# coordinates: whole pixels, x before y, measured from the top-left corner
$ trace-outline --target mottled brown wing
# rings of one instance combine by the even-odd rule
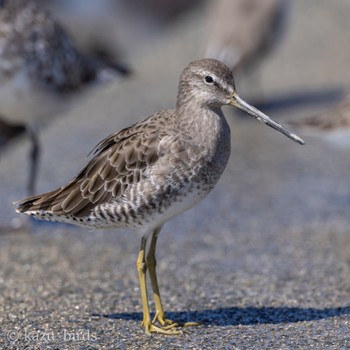
[[[24,212],[31,210],[43,210],[51,212],[55,215],[63,215],[67,214],[81,217],[87,214],[92,208],[101,203],[109,202],[113,198],[119,198],[130,185],[138,182],[145,177],[145,169],[153,165],[160,157],[159,147],[160,138],[159,133],[151,130],[151,132],[140,132],[137,125],[105,138],[95,149],[95,156],[87,165],[70,183],[63,187],[54,191],[41,195],[28,198],[17,203],[17,211]]]

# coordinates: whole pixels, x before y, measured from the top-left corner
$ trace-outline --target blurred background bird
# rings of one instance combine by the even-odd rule
[[[81,53],[76,47],[61,25],[53,18],[51,14],[34,1],[14,0],[2,0],[0,4],[0,114],[4,124],[9,128],[11,124],[21,124],[25,125],[32,144],[28,192],[33,194],[37,172],[40,147],[37,134],[38,128],[45,124],[55,115],[64,111],[82,96],[80,92],[85,91],[85,87],[95,83],[111,81],[120,74],[114,66],[109,66],[102,62]]]
[[[340,149],[350,149],[350,94],[347,94],[342,101],[331,107],[317,114],[288,121],[288,123],[300,129],[303,134],[320,138],[328,142],[333,146]]]
[[[226,63],[235,73],[236,80],[239,80],[241,75],[250,76],[253,72],[256,73],[255,66],[261,61],[263,57],[273,49],[282,37],[286,27],[286,21],[289,7],[288,0],[218,0],[209,4],[208,26],[209,32],[205,56],[218,59]],[[255,79],[254,84],[249,85],[255,85],[259,79]]]

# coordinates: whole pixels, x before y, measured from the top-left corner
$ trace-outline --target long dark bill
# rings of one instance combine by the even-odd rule
[[[265,124],[278,131],[297,143],[303,145],[306,143],[302,139],[275,121],[270,118],[266,115],[240,98],[236,92],[234,92],[231,98],[230,105],[234,106],[238,108],[252,116],[261,122]]]

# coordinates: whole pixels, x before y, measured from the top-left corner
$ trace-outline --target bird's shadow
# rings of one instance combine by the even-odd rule
[[[205,325],[230,326],[245,325],[268,324],[293,323],[305,321],[312,321],[350,314],[350,306],[345,307],[323,308],[324,309],[310,308],[286,307],[242,307],[244,308],[235,307],[212,309],[207,309],[198,311],[166,312],[167,318],[180,322],[197,321]],[[127,313],[101,314],[94,314],[94,316],[112,319],[119,319],[141,321],[143,313],[133,312]]]

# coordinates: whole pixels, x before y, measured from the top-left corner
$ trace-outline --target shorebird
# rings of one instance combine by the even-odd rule
[[[42,6],[48,9],[50,12],[63,26],[67,32],[74,41],[76,47],[82,52],[90,57],[94,57],[125,74],[129,74],[131,71],[127,65],[121,62],[125,49],[124,45],[120,42],[125,34],[121,32],[122,27],[118,25],[118,21],[117,17],[118,11],[116,7],[120,0],[34,0]]]
[[[177,323],[166,318],[161,302],[156,273],[156,261],[155,254],[157,239],[163,225],[170,219],[193,207],[211,191],[219,179],[228,161],[230,153],[230,129],[221,110],[222,105],[235,106],[262,122],[280,132],[300,144],[304,144],[303,140],[240,98],[236,92],[232,71],[222,62],[212,59],[204,59],[191,62],[183,71],[180,77],[176,109],[161,111],[129,127],[108,136],[95,147],[94,156],[75,178],[66,185],[53,191],[18,201],[16,210],[38,219],[70,223],[89,228],[121,228],[132,229],[138,233],[141,240],[141,244],[137,264],[143,310],[143,318],[142,325],[148,335],[153,332],[168,334],[178,334]],[[146,284],[146,274],[147,270],[150,278],[156,310],[153,321],[150,317]],[[183,325],[196,325],[191,322]]]
[[[257,64],[261,59],[265,55],[274,48],[281,37],[286,25],[286,20],[288,12],[288,0],[219,0],[211,3],[209,9],[209,36],[205,56],[223,61],[233,70],[235,74],[242,70],[246,73],[251,74],[253,65]]]
[[[350,93],[339,103],[329,109],[317,114],[294,120],[289,120],[288,124],[292,125],[300,129],[300,131],[308,135],[321,138],[325,140],[335,147],[339,148],[350,149]]]
[[[33,195],[35,179],[37,172],[39,152],[39,143],[36,129],[55,114],[64,111],[78,92],[82,91],[89,83],[109,81],[117,76],[115,70],[80,53],[75,47],[63,29],[50,14],[39,6],[34,1],[14,0],[2,0],[0,4],[0,114],[10,123],[25,124],[32,141],[31,162],[28,189],[29,193]]]

